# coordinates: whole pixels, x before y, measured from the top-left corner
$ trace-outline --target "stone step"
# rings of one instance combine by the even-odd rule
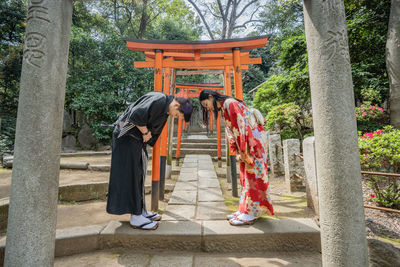
[[[181,145],[181,149],[187,148],[210,149],[217,149],[218,145],[217,143],[198,143],[182,142]],[[225,148],[225,144],[221,143],[221,147],[224,148]],[[174,150],[177,146],[177,144],[173,144],[173,145]]]
[[[201,144],[204,143],[208,143],[217,144],[217,138],[202,139],[188,138],[182,138],[181,143],[197,143]],[[175,138],[173,141],[174,146],[175,144],[176,146],[177,141]],[[223,138],[221,143],[225,143],[225,139]]]
[[[181,148],[180,151],[180,157],[184,157],[185,155],[189,155],[189,154],[193,155],[194,154],[205,155],[209,155],[212,157],[216,157],[218,152],[217,149],[207,149],[185,148]],[[226,154],[225,149],[222,150],[222,155],[224,155]],[[173,154],[175,157],[176,153],[176,149],[173,150]]]
[[[318,226],[310,219],[289,219],[285,220],[266,220],[257,222],[257,225],[239,228],[231,225],[226,220],[212,221],[167,221],[161,222],[159,228],[155,231],[133,231],[127,222],[113,221],[108,224],[98,235],[98,239],[100,248],[111,248],[119,246],[135,249],[149,247],[153,249],[165,249],[214,252],[233,252],[256,251],[320,251],[320,232]]]
[[[287,251],[314,252],[320,252],[320,231],[316,224],[310,219],[265,220],[259,222],[255,225],[246,227],[233,227],[226,221],[168,221],[162,222],[156,231],[135,230],[131,228],[128,221],[120,221],[120,216],[113,216],[119,218],[106,224],[80,226],[57,229],[55,255],[57,257],[93,251],[100,249],[120,248],[161,250],[219,252],[283,252]],[[5,236],[0,241],[0,255],[4,256],[5,246]],[[91,220],[93,216],[86,216],[87,220]]]

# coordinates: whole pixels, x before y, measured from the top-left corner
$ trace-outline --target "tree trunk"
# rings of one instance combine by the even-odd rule
[[[141,39],[144,35],[146,31],[148,19],[148,15],[146,11],[147,7],[147,2],[149,1],[145,0],[147,1],[143,1],[142,15],[141,18],[139,29],[138,38]]]
[[[233,32],[234,27],[236,23],[236,19],[237,5],[237,1],[233,1],[233,4],[231,13],[229,21],[228,32],[226,37],[227,39],[231,39]]]
[[[391,0],[391,8],[389,20],[388,30],[388,34],[386,46],[386,64],[387,72],[389,77],[390,95],[390,121],[392,125],[399,129],[400,129],[400,0]]]

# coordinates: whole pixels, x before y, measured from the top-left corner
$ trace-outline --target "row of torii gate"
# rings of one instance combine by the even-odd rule
[[[154,90],[176,96],[192,98],[198,97],[200,92],[204,89],[217,90],[229,96],[233,96],[231,81],[231,75],[233,70],[234,84],[234,96],[243,101],[242,80],[242,70],[247,70],[250,64],[261,64],[261,58],[250,58],[250,50],[257,48],[264,47],[269,39],[265,36],[216,41],[197,41],[193,42],[171,41],[152,41],[125,39],[127,46],[130,50],[145,52],[146,61],[134,62],[134,68],[154,68]],[[171,165],[172,150],[173,122],[169,122],[168,127],[164,127],[163,132],[153,148],[152,161],[152,197],[151,210],[158,210],[158,200],[164,198],[165,172],[168,151],[168,160]],[[176,75],[201,75],[204,74],[224,74],[224,85],[214,84],[176,84]],[[218,116],[216,123],[218,151],[218,160],[222,159],[221,144],[221,131],[220,116]],[[231,167],[231,177],[236,178],[235,152],[228,152],[227,165]],[[182,132],[183,124],[183,120],[179,118],[176,157],[179,161]],[[236,179],[232,179],[232,190],[234,196],[238,196]],[[210,126],[212,131],[212,115],[210,111]],[[187,70],[177,72],[177,69]]]

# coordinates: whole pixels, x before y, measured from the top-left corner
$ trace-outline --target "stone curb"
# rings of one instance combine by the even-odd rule
[[[81,202],[79,201],[101,200],[105,200],[108,190],[108,182],[92,182],[94,183],[66,185],[59,187],[59,201],[74,202],[74,201]],[[0,230],[3,230],[7,228],[8,215],[9,203],[9,197],[0,199]],[[165,192],[171,192],[174,188],[174,184],[165,184]],[[145,193],[148,194],[151,192],[151,185],[145,185]]]
[[[227,221],[189,221],[171,222],[163,221],[155,232],[131,229],[128,222],[110,221],[106,226],[96,225],[58,229],[56,233],[55,257],[64,256],[104,249],[120,247],[129,248],[152,249],[164,249],[186,251],[222,252],[267,251],[320,251],[320,234],[319,229],[311,219],[289,219],[285,220],[277,220],[259,221],[254,226],[231,227]],[[5,245],[5,237],[0,242],[0,260],[4,259]]]
[[[89,164],[88,169],[88,170],[93,171],[105,172],[109,172],[111,167],[109,164]],[[172,170],[172,175],[179,175],[179,170],[175,169]],[[151,175],[151,169],[148,169],[147,171],[147,175]]]
[[[61,153],[61,157],[73,157],[90,156],[94,156],[107,155],[111,155],[111,151],[88,151],[84,152],[69,152]]]

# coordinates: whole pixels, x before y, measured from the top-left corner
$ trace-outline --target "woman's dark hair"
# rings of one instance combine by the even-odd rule
[[[191,115],[193,111],[193,105],[189,99],[181,97],[176,97],[175,100],[180,104],[179,111],[180,112],[184,114],[184,118],[186,122],[189,122],[191,117]]]
[[[207,89],[204,90],[200,92],[199,100],[200,102],[209,98],[210,95],[213,96],[213,100],[214,114],[215,119],[217,119],[218,115],[218,112],[217,101],[223,101],[229,98],[233,98],[241,102],[243,102],[242,101],[233,97],[221,94],[216,91]],[[203,114],[203,122],[206,126],[208,123],[208,113],[206,109],[201,105],[202,110]]]

